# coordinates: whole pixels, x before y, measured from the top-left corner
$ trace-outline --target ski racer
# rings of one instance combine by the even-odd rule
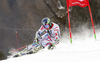
[[[49,18],[45,17],[47,18],[43,18],[41,24],[42,22],[42,25],[38,31],[36,32],[35,41],[33,41],[33,43],[29,45],[23,50],[21,51],[17,54],[12,57],[18,57],[23,55],[35,53],[41,49],[46,48],[44,47],[48,46],[48,49],[52,50],[55,46],[55,45],[59,43],[60,35],[60,30],[59,26],[55,23],[51,22]]]
[[[42,24],[42,25],[38,31],[36,33],[35,41],[36,39],[38,44],[39,43],[41,46],[43,48],[48,45],[48,49],[52,49],[56,46],[55,45],[59,43],[60,35],[60,30],[59,26],[55,23],[51,22],[51,20],[47,17],[45,18],[43,18],[41,22]],[[45,34],[42,33],[46,32],[45,33]],[[43,35],[42,36],[42,34],[43,34]]]

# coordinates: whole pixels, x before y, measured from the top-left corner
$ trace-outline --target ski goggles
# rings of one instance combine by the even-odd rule
[[[44,24],[44,28],[49,28],[49,25],[47,23],[45,26]]]

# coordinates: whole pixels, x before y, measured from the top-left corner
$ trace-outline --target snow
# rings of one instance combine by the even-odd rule
[[[60,7],[57,8],[59,9],[62,10],[60,9],[65,9],[65,7],[63,7],[60,1],[61,0],[58,0],[58,2],[60,6]]]
[[[93,35],[88,34],[93,32],[88,32],[81,36],[82,32],[80,35],[78,34],[76,39],[76,36],[73,36],[73,41],[72,45],[69,41],[70,40],[66,38],[67,36],[62,37],[61,41],[64,41],[62,42],[61,42],[56,46],[54,50],[49,50],[46,48],[34,54],[27,55],[15,58],[11,58],[4,60],[0,61],[1,62],[62,62],[60,61],[65,62],[100,62],[100,39],[99,35],[100,37],[100,32],[99,32],[100,30],[98,30],[96,34],[97,35],[97,39],[95,40]]]

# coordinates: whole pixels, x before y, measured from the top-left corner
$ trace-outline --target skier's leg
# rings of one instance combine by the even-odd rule
[[[43,41],[46,40],[49,35],[50,34],[46,33],[42,36],[41,37],[39,40],[39,44],[42,46]]]
[[[49,49],[53,49],[55,47],[55,43],[54,39],[49,36],[45,39],[47,40],[42,41],[42,46],[44,46],[44,47],[48,45],[49,45],[48,48]]]

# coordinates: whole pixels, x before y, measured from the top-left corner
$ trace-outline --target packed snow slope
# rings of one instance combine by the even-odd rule
[[[97,35],[97,39],[95,40],[93,35],[92,31],[85,32],[85,34],[83,33],[78,34],[73,36],[73,43],[71,44],[69,39],[66,38],[68,38],[67,34],[63,37],[62,38],[60,41],[63,41],[61,42],[56,46],[54,50],[49,50],[46,48],[34,54],[27,55],[15,58],[9,58],[5,60],[0,61],[1,62],[100,62],[100,32],[99,32],[100,30],[98,30],[96,34]],[[92,33],[92,34],[88,34],[91,33]]]

